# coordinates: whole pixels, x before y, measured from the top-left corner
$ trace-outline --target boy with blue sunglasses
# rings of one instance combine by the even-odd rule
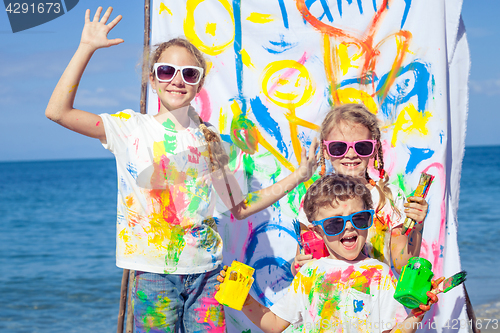
[[[362,252],[369,228],[373,222],[372,200],[369,190],[358,178],[333,174],[322,177],[309,188],[305,196],[304,211],[309,221],[313,221],[314,231],[324,240],[329,252],[329,257],[311,261],[304,265],[296,275],[286,294],[269,309],[262,305],[249,295],[242,310],[248,318],[265,332],[281,332],[291,324],[300,332],[413,332],[422,327],[423,312],[416,316],[412,313],[408,316],[403,306],[393,298],[396,281],[389,266],[375,259],[369,258]],[[226,271],[222,271],[217,279],[222,282]],[[426,311],[430,310],[430,305],[422,305],[421,310]],[[438,300],[434,294],[430,303],[434,303]]]

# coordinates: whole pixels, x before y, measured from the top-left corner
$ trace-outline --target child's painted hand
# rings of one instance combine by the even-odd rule
[[[92,21],[90,21],[90,10],[87,8],[85,15],[85,24],[83,30],[80,44],[90,46],[94,50],[101,48],[108,47],[122,43],[123,39],[118,38],[114,39],[108,39],[107,35],[111,29],[115,27],[117,23],[121,20],[122,16],[118,15],[115,19],[108,24],[106,24],[112,12],[112,7],[109,7],[102,17],[100,18],[102,7],[99,7],[96,12]]]
[[[428,204],[424,198],[415,196],[410,196],[412,197],[408,197],[407,202],[404,204],[406,216],[414,220],[419,224],[423,223],[424,220],[427,214],[428,208]]]
[[[228,268],[227,264],[226,266],[225,264],[217,277],[217,281],[220,281],[218,282],[223,283],[226,275],[226,272]],[[214,286],[217,291],[220,289],[220,284],[218,284]]]
[[[318,142],[316,138],[314,138],[309,149],[308,155],[306,152],[306,148],[302,147],[301,156],[301,162],[297,171],[303,181],[307,181],[311,178],[318,166],[317,161],[316,151],[318,147]]]
[[[429,298],[429,300],[427,304],[422,304],[418,306],[420,307],[412,310],[412,314],[416,317],[422,316],[428,311],[429,311],[433,303],[434,304],[438,302],[437,292],[438,293],[440,292],[439,287],[441,283],[445,278],[446,277],[441,277],[436,280],[432,280],[432,289],[426,293]]]
[[[294,260],[293,267],[295,271],[294,275],[296,275],[300,268],[308,262],[314,259],[312,254],[297,254]],[[292,272],[293,274],[293,269]]]

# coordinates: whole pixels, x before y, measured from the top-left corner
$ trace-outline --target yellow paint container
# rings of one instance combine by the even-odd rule
[[[215,298],[219,303],[237,310],[241,311],[254,280],[252,276],[254,272],[254,268],[234,260],[226,273],[226,277],[224,281],[220,286],[219,291],[215,294]]]

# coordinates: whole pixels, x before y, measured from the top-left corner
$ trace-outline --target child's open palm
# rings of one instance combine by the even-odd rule
[[[119,38],[113,39],[108,39],[107,35],[111,29],[115,27],[117,23],[121,20],[122,16],[119,15],[113,20],[110,23],[106,24],[112,12],[112,7],[109,7],[101,18],[102,7],[99,7],[96,12],[92,21],[90,19],[90,10],[87,8],[85,15],[85,24],[82,33],[81,44],[87,44],[95,50],[101,48],[108,47],[122,43],[123,39]]]

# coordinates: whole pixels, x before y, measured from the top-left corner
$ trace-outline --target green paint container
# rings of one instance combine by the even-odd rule
[[[407,265],[403,267],[401,274],[396,287],[394,298],[404,306],[411,309],[417,308],[421,304],[427,304],[428,300],[426,293],[432,289],[431,279],[434,275],[432,271],[432,264],[426,259],[418,257],[411,257],[408,262]]]

